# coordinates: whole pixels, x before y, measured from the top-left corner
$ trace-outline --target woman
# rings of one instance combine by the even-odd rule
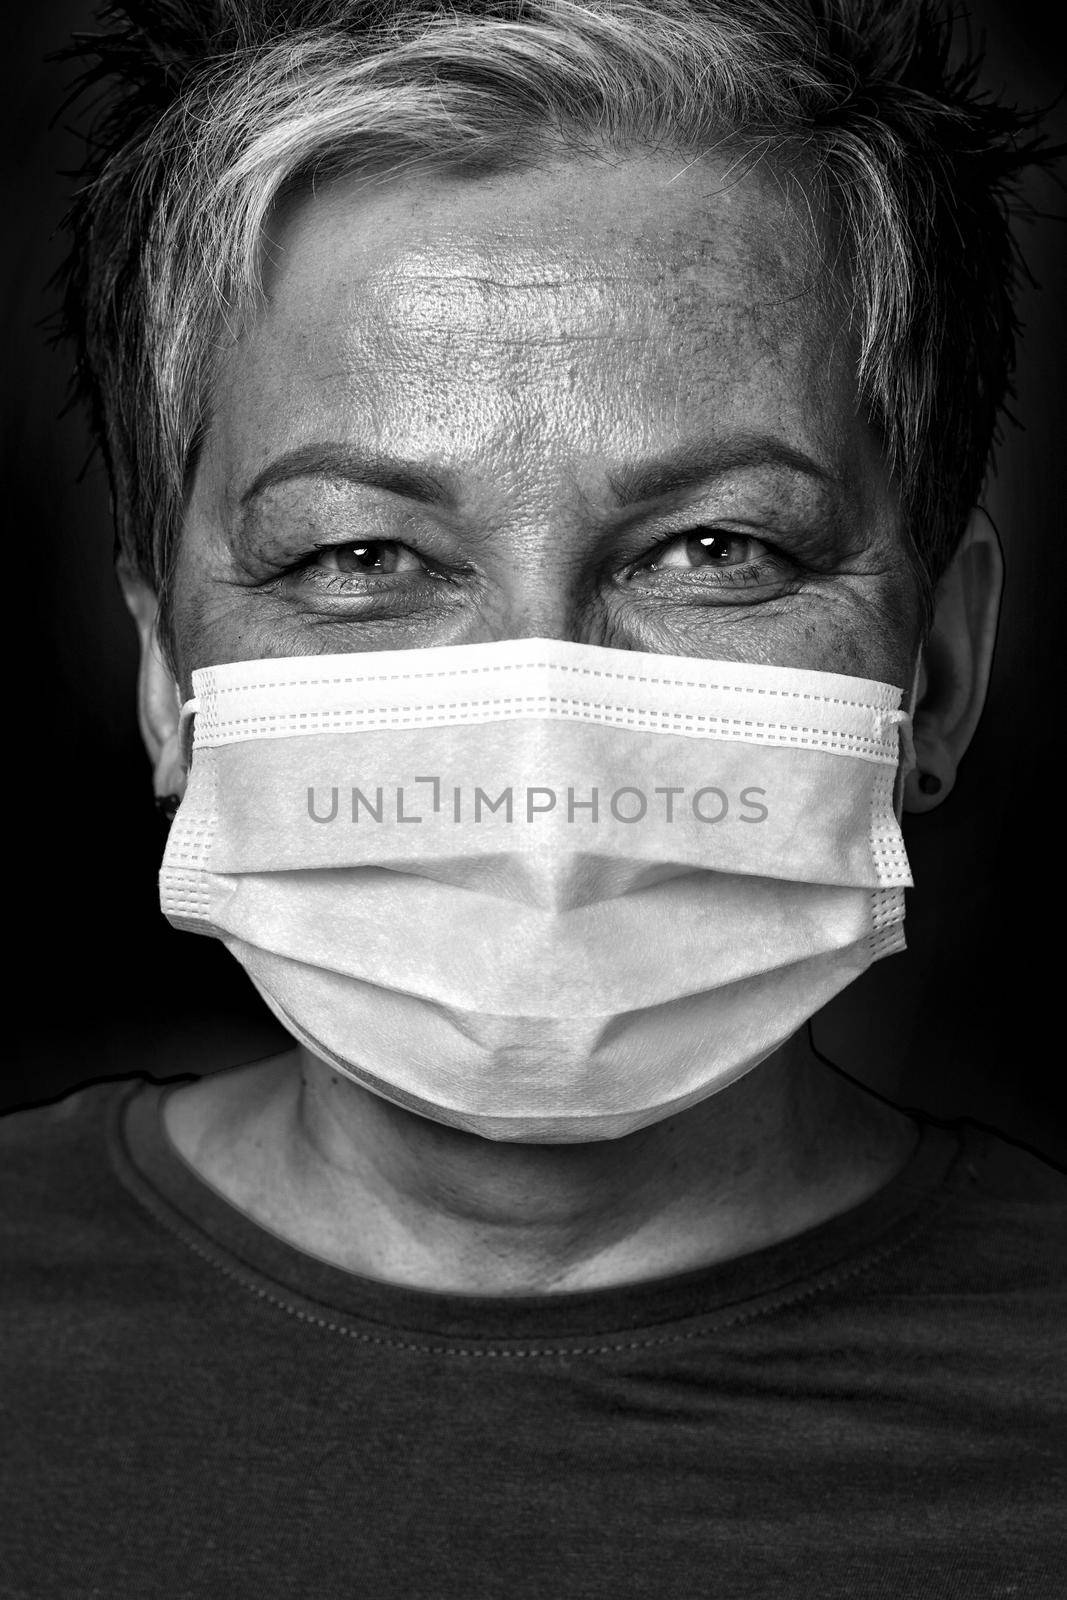
[[[16,1593],[200,1594],[567,1595],[1055,1593],[1063,1435],[1051,1392],[1062,1180],[1006,1141],[922,1122],[862,1090],[810,1051],[803,1023],[873,961],[900,948],[907,866],[897,819],[944,800],[982,709],[1000,596],[999,550],[975,503],[1011,358],[1010,245],[1001,200],[1022,154],[1015,130],[946,68],[939,26],[923,7],[657,4],[482,7],[430,18],[419,7],[242,9],[152,39],[163,80],[120,103],[76,220],[69,311],[114,484],[123,588],[142,637],[140,716],[161,802],[175,813],[160,884],[169,919],[224,940],[295,1041],[277,1058],[181,1086],[95,1089],[5,1130],[19,1213]]]

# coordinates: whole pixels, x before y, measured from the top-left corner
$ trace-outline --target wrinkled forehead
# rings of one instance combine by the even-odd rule
[[[363,430],[387,417],[393,430],[417,413],[421,449],[453,449],[477,398],[484,426],[534,416],[594,448],[611,448],[613,435],[677,428],[680,410],[714,414],[719,425],[789,408],[816,433],[837,401],[854,411],[850,340],[843,336],[821,236],[796,186],[772,169],[729,159],[661,157],[567,166],[477,180],[426,173],[396,181],[347,179],[290,200],[274,220],[264,271],[265,304],[223,363],[221,391],[230,428],[343,427],[355,412]]]
[[[360,206],[376,228],[361,240],[370,267],[379,251],[399,248],[417,260],[419,236],[433,251],[467,244],[478,259],[542,264],[535,281],[550,287],[552,264],[572,270],[582,264],[623,281],[637,275],[641,281],[700,281],[702,269],[727,260],[754,273],[792,265],[795,226],[784,240],[783,223],[799,223],[797,186],[776,168],[707,157],[700,160],[636,155],[611,162],[577,161],[477,178],[457,173],[410,172],[391,182],[387,175],[336,182],[310,196],[293,196],[275,220],[290,248],[314,232],[329,230],[335,244],[350,230],[354,206]]]
[[[563,166],[478,179],[430,173],[336,181],[313,193],[292,195],[274,218],[264,263],[268,336],[286,321],[313,327],[328,313],[365,319],[372,333],[381,320],[425,334],[435,329],[442,287],[447,286],[452,317],[489,342],[526,334],[541,321],[546,331],[578,335],[611,329],[587,318],[624,313],[660,333],[733,310],[786,319],[809,317],[815,292],[828,287],[824,241],[800,183],[766,163],[757,167],[724,157],[688,161],[679,156]]]

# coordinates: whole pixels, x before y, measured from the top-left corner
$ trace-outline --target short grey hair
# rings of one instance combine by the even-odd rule
[[[977,93],[974,64],[950,65],[950,28],[929,0],[372,0],[169,0],[166,5],[133,0],[106,8],[106,32],[77,42],[89,86],[109,85],[72,215],[64,319],[76,343],[79,381],[110,471],[120,561],[148,578],[166,604],[187,491],[207,422],[216,356],[257,303],[265,226],[280,199],[326,177],[417,168],[479,173],[534,166],[550,157],[655,149],[697,156],[718,147],[769,160],[833,229],[847,316],[857,344],[859,394],[899,481],[906,534],[925,596],[951,554],[981,486],[1015,353],[1012,293],[1019,266],[1009,221],[1019,173],[1041,148],[1026,120]]]

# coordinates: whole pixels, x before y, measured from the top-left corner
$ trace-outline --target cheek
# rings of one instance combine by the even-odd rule
[[[220,580],[219,556],[199,528],[187,525],[183,530],[172,581],[170,600],[170,637],[183,697],[191,693],[191,672],[196,668],[258,654],[257,649],[242,649],[242,643],[248,636],[247,620],[252,596]]]
[[[830,672],[909,688],[919,639],[919,613],[916,587],[907,578],[840,578],[755,606],[630,604],[625,596],[610,601],[605,636],[601,642],[644,651]]]
[[[813,667],[909,688],[921,630],[918,584],[906,565],[895,571],[861,579],[853,577],[840,580],[823,604],[816,603],[808,617],[799,609],[791,620],[794,630],[803,632],[803,644],[810,652]]]

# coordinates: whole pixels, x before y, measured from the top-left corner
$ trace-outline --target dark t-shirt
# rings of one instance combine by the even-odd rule
[[[161,1130],[161,1088],[144,1082],[97,1087],[0,1123],[3,1288],[0,1591],[6,1600],[47,1597],[369,1600],[845,1600],[1015,1596],[1030,1600],[1067,1596],[1067,1478],[1062,1304],[1067,1180],[1025,1152],[976,1128],[928,1125],[907,1169],[867,1203],[790,1241],[711,1268],[620,1289],[525,1299],[436,1295],[358,1278],[291,1247],[241,1214],[191,1172]]]

